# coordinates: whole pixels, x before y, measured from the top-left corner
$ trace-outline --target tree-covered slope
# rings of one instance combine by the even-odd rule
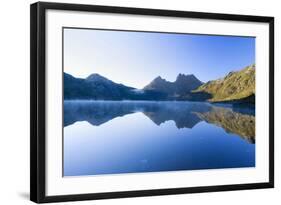
[[[232,101],[237,101],[241,100],[250,99],[252,103],[255,96],[255,65],[251,65],[239,71],[235,72],[231,72],[223,78],[217,80],[213,80],[206,83],[197,88],[193,93],[207,93],[212,96],[207,100],[211,102]]]

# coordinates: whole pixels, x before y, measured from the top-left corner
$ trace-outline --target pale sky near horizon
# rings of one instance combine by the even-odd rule
[[[175,81],[176,77],[179,73],[188,74],[193,74],[200,80],[204,82],[217,79],[224,76],[231,71],[239,70],[251,64],[255,63],[255,38],[251,37],[221,36],[207,35],[177,34],[142,32],[100,30],[86,29],[76,29],[64,28],[64,72],[71,74],[75,77],[84,78],[93,73],[97,73],[115,82],[138,88],[142,88],[159,75],[169,81]]]

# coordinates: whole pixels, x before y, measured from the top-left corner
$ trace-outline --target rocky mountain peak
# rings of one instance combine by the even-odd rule
[[[181,74],[182,73],[178,74],[177,79],[176,77],[176,81],[187,80],[196,80],[200,81],[192,74],[189,75]]]
[[[167,81],[164,79],[160,76],[156,77],[153,81]]]
[[[85,79],[88,81],[110,81],[108,79],[96,73],[94,73],[90,75]]]

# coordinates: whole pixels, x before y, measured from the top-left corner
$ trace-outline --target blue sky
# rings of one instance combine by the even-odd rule
[[[193,74],[200,80],[204,82],[222,77],[231,71],[239,70],[248,65],[255,63],[255,38],[251,37],[218,36],[208,35],[176,34],[161,33],[119,31],[84,29],[74,29],[64,28],[64,72],[68,73],[76,77],[85,78],[93,73],[97,73],[106,77],[115,82],[138,88],[142,88],[159,75],[169,81],[175,81],[176,77],[179,73],[188,74]]]

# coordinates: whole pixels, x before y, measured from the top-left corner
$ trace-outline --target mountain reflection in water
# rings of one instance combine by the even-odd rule
[[[174,121],[177,129],[186,128],[192,129],[199,122],[204,121],[210,124],[223,128],[228,133],[232,133],[237,135],[251,143],[255,144],[255,112],[254,108],[248,107],[241,107],[237,106],[213,104],[202,102],[178,102],[180,101],[172,102],[164,101],[160,102],[152,101],[78,101],[72,100],[74,101],[64,101],[64,125],[65,127],[79,121],[86,121],[95,126],[99,126],[117,117],[121,117],[130,114],[140,112],[147,116],[151,121],[157,125],[161,125],[167,121]]]

